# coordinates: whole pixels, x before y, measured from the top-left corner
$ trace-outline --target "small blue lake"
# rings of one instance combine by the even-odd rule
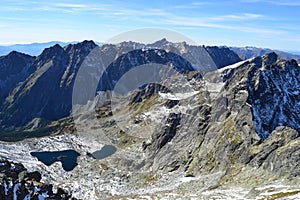
[[[40,161],[44,163],[45,165],[49,166],[55,162],[61,162],[62,164],[63,169],[66,171],[70,171],[74,169],[77,165],[77,157],[81,155],[80,154],[74,150],[66,150],[62,151],[53,151],[35,152],[31,152],[30,154],[35,157]]]
[[[102,147],[101,150],[98,150],[94,152],[91,154],[93,158],[98,159],[103,159],[112,155],[117,151],[117,148],[115,146],[111,145],[106,145]]]

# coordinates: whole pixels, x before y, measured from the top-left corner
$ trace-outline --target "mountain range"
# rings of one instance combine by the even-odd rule
[[[0,58],[0,125],[1,151],[0,149],[1,167],[6,170],[2,174],[3,179],[0,185],[4,192],[0,193],[5,199],[8,195],[23,198],[34,193],[25,185],[32,182],[33,176],[27,179],[17,178],[9,167],[13,165],[21,166],[22,171],[31,170],[39,173],[42,179],[35,180],[36,196],[45,196],[45,186],[51,183],[63,189],[61,195],[49,189],[49,194],[56,196],[67,195],[80,199],[142,199],[178,199],[182,198],[213,199],[299,199],[300,153],[299,125],[300,115],[300,67],[295,59],[285,59],[284,55],[273,52],[256,56],[257,53],[223,47],[193,46],[183,42],[173,43],[163,39],[151,44],[144,44],[132,42],[123,42],[115,45],[111,44],[96,45],[93,41],[85,41],[63,47],[57,44],[45,49],[39,56],[31,56],[14,51]],[[67,172],[63,170],[59,161],[47,166],[32,156],[29,152],[61,151],[71,149],[78,152],[77,165],[73,170]],[[103,158],[97,159],[96,153],[108,146],[112,146],[117,150]],[[74,87],[78,95],[74,101]],[[76,104],[76,112],[72,112]]]
[[[37,43],[23,44],[4,45],[0,46],[0,56],[2,56],[8,54],[12,51],[16,51],[19,52],[33,56],[37,56],[41,54],[45,48],[48,48],[55,45],[56,44],[58,44],[63,47],[69,44],[74,44],[79,43],[74,41],[72,42],[50,41],[52,42]],[[274,52],[280,56],[281,57],[288,60],[293,59],[298,60],[296,61],[300,62],[300,52],[289,52],[264,48],[252,47],[248,46],[246,47],[228,47],[229,49],[233,51],[242,59],[247,59],[259,56],[262,56],[268,53]],[[95,44],[100,45],[104,44],[100,42],[95,42]]]
[[[44,50],[39,56],[35,57],[13,51],[6,56],[0,57],[0,69],[3,76],[1,80],[1,106],[0,123],[2,127],[7,130],[13,127],[20,127],[25,126],[33,120],[38,118],[42,121],[53,121],[70,115],[72,103],[72,94],[74,82],[79,68],[87,55],[98,46],[92,41],[86,41],[72,45],[72,44],[62,47],[57,44]],[[177,55],[173,53],[168,53],[166,58],[162,58],[161,52],[157,52],[150,50],[142,51],[139,47],[146,46],[142,44],[133,44],[124,42],[119,45],[105,45],[98,47],[100,52],[104,52],[106,56],[111,56],[118,59],[108,69],[110,72],[107,78],[102,79],[106,82],[101,86],[103,91],[109,89],[113,86],[112,80],[120,78],[123,74],[135,65],[141,65],[154,60],[163,59],[159,63],[164,63]],[[198,65],[203,64],[206,70],[223,67],[230,64],[240,61],[239,57],[227,48],[207,47],[198,47],[190,46],[184,43],[180,44],[176,44],[178,47],[171,45],[166,40],[162,40],[150,45],[156,48],[174,48],[174,53],[180,53],[179,48],[190,48],[189,52],[184,55],[187,57],[192,57],[192,53],[199,51],[199,55],[209,55],[212,60],[200,59],[203,63],[190,59]],[[132,57],[135,59],[141,55],[146,54],[149,60],[141,58],[138,63],[134,64],[127,60],[123,61],[123,57],[120,54],[125,51],[130,51],[124,58]],[[186,61],[182,58],[178,58],[175,63],[178,67],[187,66]],[[195,70],[191,67],[183,70]],[[125,70],[120,72],[120,68]]]
[[[8,54],[12,51],[15,51],[23,53],[34,56],[37,56],[41,54],[44,49],[56,45],[54,44],[58,44],[61,46],[65,46],[69,44],[75,44],[79,42],[74,41],[70,42],[52,41],[48,42],[33,43],[25,44],[21,44],[5,45],[1,45],[0,48],[0,56]],[[96,42],[96,44],[101,45],[101,43],[100,42]]]
[[[248,47],[228,47],[237,54],[238,54],[241,59],[247,59],[259,56],[262,56],[272,52],[274,52],[282,58],[288,60],[294,59],[297,60],[298,63],[300,63],[300,55],[296,53],[290,53],[282,51],[269,49],[267,48]]]

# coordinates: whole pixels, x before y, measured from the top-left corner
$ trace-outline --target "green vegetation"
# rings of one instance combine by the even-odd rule
[[[44,127],[30,131],[23,130],[5,131],[0,131],[0,139],[3,141],[10,142],[14,142],[22,140],[27,138],[40,137],[46,136],[50,135],[54,133],[61,128],[60,127],[59,125],[57,126],[52,126]]]
[[[158,174],[154,174],[150,173],[149,174],[145,174],[143,177],[144,185],[148,185],[153,184],[161,178]]]
[[[267,197],[265,198],[269,200],[284,199],[286,197],[295,195],[299,193],[300,193],[300,190],[298,190],[294,191],[280,192],[279,193],[273,194]]]

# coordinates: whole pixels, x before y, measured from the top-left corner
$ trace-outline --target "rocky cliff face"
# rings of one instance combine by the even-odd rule
[[[292,176],[299,176],[296,169],[299,161],[296,157],[298,150],[291,144],[299,142],[299,130],[298,124],[293,123],[298,120],[299,114],[297,107],[298,97],[295,93],[299,80],[299,67],[295,61],[287,61],[279,59],[276,54],[272,53],[262,57],[258,57],[253,60],[240,65],[239,67],[231,69],[231,75],[225,79],[225,84],[211,105],[211,120],[205,133],[204,139],[200,139],[201,145],[196,151],[196,155],[189,166],[198,166],[194,172],[205,171],[217,168],[226,168],[236,163],[248,164],[258,166],[263,166],[274,172],[280,172],[283,166],[291,167],[288,174]],[[281,151],[286,152],[287,158],[283,160],[277,160],[270,159],[281,155]],[[220,76],[223,76],[229,72],[224,70]],[[292,160],[288,155],[294,157]]]
[[[260,137],[265,138],[269,136],[271,131],[272,131],[278,126],[287,126],[293,128],[299,132],[300,128],[298,122],[300,118],[299,111],[299,88],[300,74],[299,76],[300,69],[296,61],[294,60],[288,62],[280,59],[278,57],[274,52],[266,56],[253,65],[253,69],[249,73],[249,80],[248,85],[249,96],[248,101],[252,106],[252,112],[256,129]]]

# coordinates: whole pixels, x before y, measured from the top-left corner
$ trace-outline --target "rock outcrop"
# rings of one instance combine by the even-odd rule
[[[28,172],[26,168],[22,164],[10,162],[9,161],[1,160],[0,163],[0,198],[4,200],[17,199],[65,199],[63,200],[76,199],[72,198],[70,194],[62,189],[58,187],[56,194],[53,190],[53,185],[47,184],[40,182],[41,178],[41,174],[37,171],[33,172]]]

